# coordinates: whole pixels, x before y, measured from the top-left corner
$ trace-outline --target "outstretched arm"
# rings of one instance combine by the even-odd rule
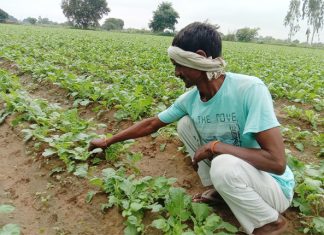
[[[244,160],[258,169],[264,171],[277,174],[283,174],[285,170],[286,166],[286,162],[284,148],[283,140],[280,131],[279,127],[275,127],[258,133],[256,133],[256,139],[260,145],[261,149],[254,149],[234,146],[220,142],[214,144],[211,142],[203,146],[196,151],[193,161],[194,167],[197,167],[197,163],[202,160],[212,156],[216,154],[230,154]]]
[[[91,151],[92,149],[97,148],[106,148],[115,143],[130,139],[133,139],[145,136],[157,131],[159,129],[169,124],[163,122],[157,117],[151,117],[153,118],[148,118],[141,121],[122,131],[118,133],[110,138],[95,139],[90,142],[89,150]]]

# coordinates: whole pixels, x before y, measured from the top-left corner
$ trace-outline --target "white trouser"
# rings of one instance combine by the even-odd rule
[[[198,174],[204,186],[213,185],[217,191],[223,198],[228,205],[246,233],[251,234],[255,228],[259,228],[266,224],[276,221],[280,213],[286,210],[290,206],[290,201],[286,198],[277,182],[271,175],[266,172],[258,170],[248,163],[232,155],[226,154],[216,156],[212,161],[206,160],[199,162]],[[178,133],[180,138],[184,143],[192,159],[196,150],[205,143],[202,143],[195,127],[191,119],[187,115],[178,122]]]

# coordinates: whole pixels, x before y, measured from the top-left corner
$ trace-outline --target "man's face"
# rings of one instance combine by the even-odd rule
[[[175,76],[181,79],[185,83],[185,87],[188,88],[197,85],[197,81],[200,79],[201,75],[201,71],[187,67],[181,65],[177,63],[173,60],[171,59],[172,62],[175,67]]]

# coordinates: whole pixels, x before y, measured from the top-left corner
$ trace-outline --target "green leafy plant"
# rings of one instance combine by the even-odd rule
[[[19,225],[15,224],[6,224],[1,228],[0,229],[0,235],[19,235],[20,233],[20,229]],[[7,204],[0,204],[0,213],[10,213],[14,211],[15,209],[15,207],[11,205]]]
[[[295,188],[295,194],[292,205],[299,208],[301,215],[303,219],[302,222],[305,226],[304,232],[307,233],[310,231],[316,234],[320,232],[319,234],[324,232],[324,230],[319,230],[324,227],[322,223],[323,221],[322,215],[324,212],[324,191],[323,187],[324,183],[324,162],[322,161],[318,166],[312,165],[307,165],[299,161],[295,158],[288,152],[289,165],[292,169],[294,173],[297,185]]]

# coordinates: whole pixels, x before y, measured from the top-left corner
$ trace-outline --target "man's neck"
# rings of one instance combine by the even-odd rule
[[[215,96],[221,87],[224,81],[225,77],[224,75],[221,75],[219,78],[211,80],[206,79],[201,82],[202,83],[197,84],[197,88],[200,94],[201,100],[206,102],[206,101],[210,100],[213,96]]]

